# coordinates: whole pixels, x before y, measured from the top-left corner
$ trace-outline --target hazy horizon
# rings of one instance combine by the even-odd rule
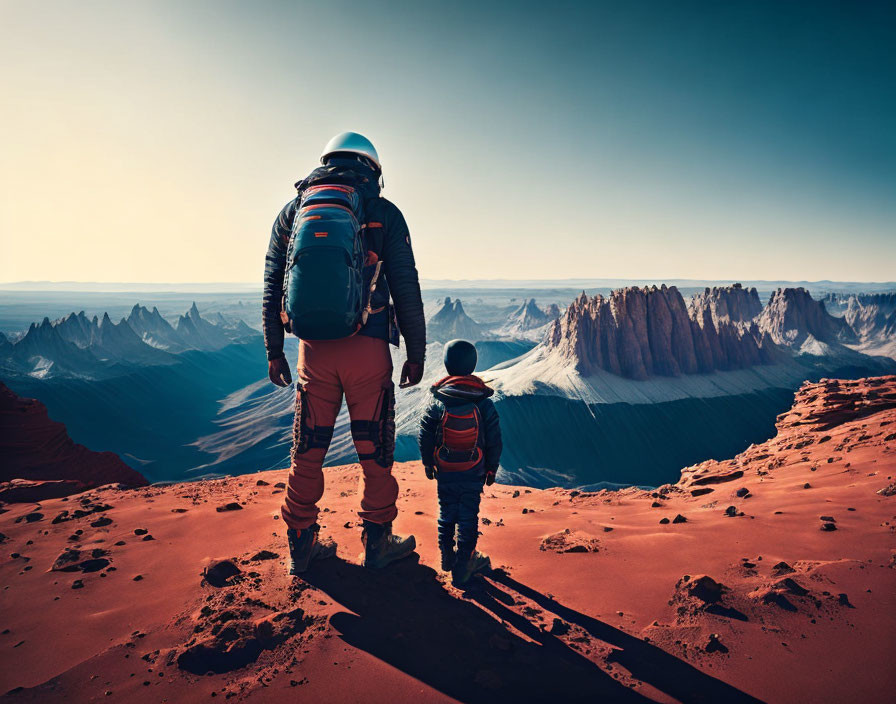
[[[572,278],[823,281],[888,281],[896,278],[896,133],[892,129],[896,64],[891,44],[896,8],[888,3],[841,4],[602,2],[547,7],[538,3],[335,3],[133,2],[3,3],[0,88],[8,100],[0,126],[9,139],[0,171],[1,280],[74,280],[104,282],[260,282],[271,223],[332,135],[350,128],[371,137],[384,163],[385,195],[402,209],[410,226],[421,277],[428,280],[543,279]],[[330,71],[334,54],[350,70]]]

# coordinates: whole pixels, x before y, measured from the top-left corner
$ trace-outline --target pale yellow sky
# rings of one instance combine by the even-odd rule
[[[401,207],[410,225],[421,276],[432,279],[613,277],[650,278],[893,280],[893,214],[860,188],[840,190],[802,178],[798,169],[770,154],[738,153],[727,143],[669,130],[647,130],[597,61],[592,74],[596,108],[577,103],[549,78],[557,72],[469,36],[408,15],[376,27],[377,51],[371,56],[366,38],[378,16],[345,15],[315,5],[93,2],[0,2],[0,132],[5,137],[0,170],[0,281],[45,280],[161,282],[260,282],[270,223],[294,192],[291,184],[315,167],[321,146],[335,133],[351,128],[373,138],[385,165],[386,195]],[[348,46],[336,78],[310,65],[311,57],[331,55],[331,27],[343,26]]]

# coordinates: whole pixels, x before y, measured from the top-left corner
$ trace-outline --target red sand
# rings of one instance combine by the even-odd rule
[[[208,701],[211,695],[261,701],[284,697],[345,702],[554,700],[655,701],[885,702],[896,688],[896,498],[878,492],[893,484],[896,473],[896,376],[857,382],[823,382],[800,390],[794,411],[779,418],[779,435],[727,462],[709,462],[684,470],[681,483],[651,492],[629,490],[591,494],[495,485],[485,491],[481,544],[502,571],[462,595],[437,570],[435,487],[416,462],[395,467],[402,487],[396,531],[417,534],[419,556],[376,574],[357,567],[359,533],[356,514],[358,465],[329,469],[321,523],[339,545],[339,557],[317,566],[302,581],[286,577],[282,521],[277,518],[284,470],[212,481],[128,490],[106,487],[64,499],[8,505],[0,520],[4,540],[0,567],[0,688],[11,701]],[[234,558],[241,572],[228,587],[202,583],[201,570],[216,558]],[[100,503],[112,507],[54,525],[57,514]],[[58,557],[69,547],[81,550],[70,571],[49,571]],[[821,516],[832,517],[837,530],[822,530]],[[243,510],[215,511],[229,502],[239,502]],[[264,549],[277,558],[250,560]],[[193,674],[208,667],[226,671],[215,674]],[[30,523],[23,517],[36,511],[44,516]],[[112,523],[90,526],[105,515]],[[147,529],[152,541],[133,530]]]

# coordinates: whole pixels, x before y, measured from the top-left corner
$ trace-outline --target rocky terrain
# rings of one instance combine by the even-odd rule
[[[600,295],[590,298],[583,293],[552,326],[545,344],[574,360],[580,373],[587,375],[602,370],[627,378],[643,380],[653,376],[673,376],[743,368],[771,362],[776,358],[775,346],[754,326],[745,327],[725,319],[714,319],[713,306],[708,304],[697,307],[690,313],[677,287],[638,287],[614,290],[608,298]]]
[[[280,507],[283,470],[217,480],[126,490],[105,486],[76,496],[7,506],[0,519],[2,604],[0,687],[10,702],[125,700],[130,702],[307,699],[311,701],[522,701],[889,702],[896,683],[896,564],[894,506],[896,463],[896,376],[852,381],[825,380],[802,387],[791,410],[779,417],[777,436],[730,459],[685,468],[680,481],[653,489],[588,492],[495,485],[485,490],[481,515],[482,546],[497,569],[462,593],[437,570],[435,487],[416,462],[395,467],[401,486],[397,530],[417,534],[420,555],[379,573],[358,567],[357,465],[329,469],[321,523],[339,545],[337,557],[316,566],[302,579],[287,578]]]
[[[37,400],[20,398],[0,382],[0,493],[0,501],[10,502],[31,501],[47,498],[64,496],[102,485],[117,483],[132,486],[143,486],[149,483],[142,475],[129,467],[116,454],[109,452],[94,452],[72,441],[63,424],[51,420],[44,405]]]
[[[458,299],[453,299],[446,297],[441,307],[427,322],[427,337],[428,341],[445,342],[459,338],[474,341],[487,337],[485,329],[464,312],[463,303]]]

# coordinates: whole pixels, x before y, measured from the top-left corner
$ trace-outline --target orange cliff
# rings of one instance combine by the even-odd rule
[[[401,485],[396,531],[417,534],[420,555],[378,573],[358,567],[357,465],[327,469],[321,524],[339,544],[338,557],[315,566],[302,580],[286,577],[283,527],[278,515],[285,471],[134,490],[105,487],[72,497],[10,507],[0,518],[3,631],[0,635],[0,691],[14,690],[9,701],[206,701],[215,696],[251,701],[283,700],[392,702],[595,701],[835,701],[886,702],[896,687],[896,566],[894,506],[896,463],[896,376],[852,381],[823,380],[799,389],[793,409],[779,418],[777,436],[729,460],[705,462],[683,470],[680,482],[648,491],[633,489],[592,493],[495,485],[484,490],[480,546],[498,569],[464,594],[452,587],[438,570],[435,487],[416,462],[395,466]]]
[[[134,486],[144,486],[149,483],[141,474],[131,468],[112,452],[95,452],[70,440],[65,425],[49,418],[46,407],[37,400],[20,398],[0,381],[0,453],[2,460],[0,467],[0,501],[13,502],[63,496],[105,484],[118,483]]]

